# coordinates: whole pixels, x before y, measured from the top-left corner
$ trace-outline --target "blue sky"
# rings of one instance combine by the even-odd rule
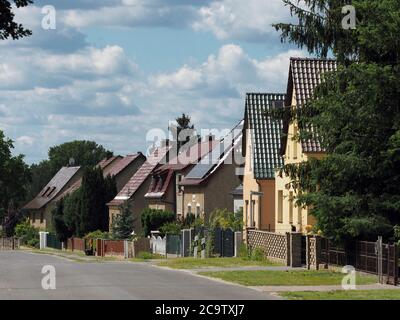
[[[33,30],[33,36],[19,41],[1,41],[0,46],[0,129],[15,141],[16,153],[24,153],[29,164],[46,158],[48,147],[78,138],[94,140],[117,154],[126,154],[147,149],[146,136],[149,130],[158,128],[166,129],[169,122],[182,112],[190,114],[197,129],[225,129],[231,127],[243,117],[245,92],[281,92],[285,90],[290,56],[305,56],[303,52],[292,46],[281,43],[271,24],[292,19],[280,0],[199,0],[195,1],[179,0],[36,0],[34,6],[17,10],[17,19]],[[54,5],[57,15],[56,30],[45,30],[40,26],[44,15],[41,10],[44,5]]]

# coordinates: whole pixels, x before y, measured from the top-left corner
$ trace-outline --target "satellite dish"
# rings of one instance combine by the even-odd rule
[[[69,166],[74,166],[75,164],[75,159],[71,157],[69,160]]]

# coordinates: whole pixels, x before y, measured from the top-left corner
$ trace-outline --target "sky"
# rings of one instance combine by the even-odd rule
[[[166,131],[169,123],[182,113],[189,114],[197,129],[214,129],[221,130],[232,128],[244,115],[244,100],[246,92],[286,92],[290,56],[306,56],[305,52],[292,45],[282,43],[272,24],[291,21],[289,10],[280,0],[104,0],[36,0],[34,5],[16,10],[16,20],[32,30],[33,36],[16,41],[6,40],[0,42],[0,129],[15,142],[15,154],[24,153],[27,163],[37,163],[46,158],[49,147],[65,142],[75,140],[93,140],[117,154],[123,155],[140,151],[145,152],[149,145],[146,139],[150,130],[159,129]],[[52,5],[56,10],[56,29],[46,30],[41,27],[46,14],[41,12],[45,5]]]

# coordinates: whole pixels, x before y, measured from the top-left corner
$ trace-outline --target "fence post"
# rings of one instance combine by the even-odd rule
[[[286,262],[287,266],[291,266],[291,243],[290,238],[291,240],[290,234],[288,231],[286,234]]]
[[[234,255],[235,257],[239,257],[240,253],[240,248],[242,244],[243,240],[243,233],[239,231],[240,232],[235,232],[234,239]]]
[[[302,239],[302,233],[290,233],[290,266],[293,267],[301,267],[302,265],[301,261],[302,245],[301,241]]]

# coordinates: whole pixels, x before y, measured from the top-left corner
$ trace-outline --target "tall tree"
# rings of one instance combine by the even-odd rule
[[[109,219],[107,203],[115,197],[117,193],[115,178],[109,176],[104,179],[102,170],[97,167],[87,167],[84,171],[82,179],[82,183],[81,187],[65,199],[63,218],[69,233],[79,236],[83,236],[90,232],[99,230],[102,231],[108,231],[109,225]],[[63,228],[62,224],[59,225]]]
[[[91,141],[72,141],[56,146],[50,148],[48,154],[49,160],[44,160],[38,164],[32,164],[30,168],[32,176],[32,181],[28,186],[28,190],[27,201],[28,201],[35,197],[58,171],[64,166],[72,165],[81,166],[93,166],[105,158],[111,157],[113,153],[95,142]]]
[[[176,134],[177,148],[178,150],[192,139],[197,137],[195,133],[194,125],[191,122],[191,118],[190,116],[183,113],[181,116],[176,118]]]
[[[297,119],[301,128],[313,127],[318,134],[319,141],[328,153],[323,160],[314,160],[296,165],[286,165],[282,170],[291,177],[293,186],[308,192],[301,194],[298,203],[311,207],[311,212],[317,219],[317,227],[327,236],[339,241],[357,238],[367,238],[376,239],[377,235],[391,236],[393,225],[400,223],[400,72],[399,63],[400,43],[398,35],[400,31],[400,2],[396,0],[352,0],[357,17],[356,29],[344,29],[342,23],[343,18],[342,9],[348,2],[344,0],[313,0],[295,1],[283,0],[298,19],[298,24],[279,24],[274,27],[282,33],[282,39],[307,48],[309,52],[324,57],[332,52],[339,62],[338,71],[325,75],[323,84],[316,89],[313,99],[299,110],[286,109],[284,115],[290,121]],[[306,139],[310,137],[310,130],[302,130],[296,139]]]
[[[127,201],[123,206],[120,214],[116,215],[114,219],[113,218],[112,228],[112,232],[113,238],[118,239],[127,239],[131,237],[134,226],[134,217],[131,212],[129,207],[129,203]]]
[[[13,141],[5,137],[4,133],[0,129],[0,205],[0,217],[2,222],[8,212],[11,212],[20,205],[22,200],[25,198],[26,186],[30,179],[29,169],[24,160],[24,156],[22,155],[12,156],[12,149],[14,148]]]
[[[16,0],[12,1],[4,0],[0,0],[0,40],[4,40],[10,38],[10,37],[14,40],[24,37],[30,36],[33,33],[29,30],[24,28],[22,24],[17,23],[14,18],[15,18],[15,13],[13,12],[12,3],[14,3],[17,8],[25,7],[34,2],[31,0]]]

